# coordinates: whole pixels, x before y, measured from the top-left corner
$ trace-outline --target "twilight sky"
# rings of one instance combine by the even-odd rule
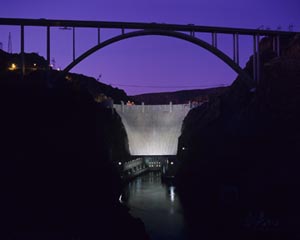
[[[70,1],[62,0],[43,1],[39,0],[15,0],[2,2],[0,10],[0,17],[19,18],[34,18],[111,21],[147,22],[202,25],[231,27],[254,28],[260,27],[274,29],[289,30],[289,25],[293,25],[293,31],[300,32],[300,0],[250,0],[246,1],[228,0],[101,0]],[[147,92],[175,91],[183,89],[204,88],[231,84],[237,74],[215,56],[203,49],[178,39],[156,36],[148,36],[125,40],[109,46],[95,53],[75,67],[72,71],[95,77],[100,81],[125,90],[130,95]],[[72,59],[72,31],[53,28],[51,32],[51,58],[55,59],[55,66],[63,68],[69,64]],[[39,27],[26,27],[25,32],[25,52],[37,52],[41,55],[46,56],[46,29]],[[76,57],[97,43],[97,31],[90,29],[77,29],[76,34]],[[13,52],[20,52],[20,44],[19,27],[0,26],[0,40],[3,46],[3,50],[7,50],[9,32],[11,32]],[[252,43],[250,37],[240,37],[240,58],[242,68],[252,52]],[[219,35],[218,40],[218,47],[232,56],[232,37],[227,35]],[[101,31],[101,41],[120,34],[119,30],[105,30]],[[197,34],[201,39],[210,41],[210,35],[202,34]]]

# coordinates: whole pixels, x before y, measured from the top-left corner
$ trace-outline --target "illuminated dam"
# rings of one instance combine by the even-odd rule
[[[180,136],[182,123],[190,108],[190,104],[184,104],[172,105],[171,103],[167,105],[126,105],[122,104],[120,105],[114,104],[114,108],[121,117],[128,136],[130,152],[132,156],[151,156],[176,155],[177,151],[178,137]]]

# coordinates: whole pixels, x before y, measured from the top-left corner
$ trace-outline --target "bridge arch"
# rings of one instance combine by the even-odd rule
[[[156,36],[154,35],[171,37],[183,40],[194,44],[203,48],[207,50],[219,58],[235,71],[237,73],[241,76],[247,86],[251,89],[254,85],[254,82],[247,72],[246,72],[227,55],[221,51],[217,48],[202,40],[193,36],[183,33],[175,31],[167,30],[139,30],[141,31],[136,31],[122,34],[111,38],[91,48],[85,52],[77,58],[71,63],[61,72],[60,77],[64,77],[70,70],[86,58],[95,52],[103,48],[112,44],[126,39],[143,36]]]

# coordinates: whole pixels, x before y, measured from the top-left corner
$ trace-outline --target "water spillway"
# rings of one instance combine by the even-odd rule
[[[166,105],[126,105],[122,104],[120,105],[114,104],[114,108],[121,117],[128,136],[130,153],[134,156],[176,155],[177,151],[178,137],[180,136],[182,123],[190,108],[190,104],[182,104],[174,105],[170,104]]]

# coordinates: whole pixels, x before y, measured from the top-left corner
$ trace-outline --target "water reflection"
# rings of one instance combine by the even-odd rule
[[[185,225],[181,205],[177,195],[175,187],[172,185],[168,185],[161,182],[161,172],[150,172],[135,179],[129,183],[122,198],[125,204],[131,209],[130,211],[133,216],[141,218],[145,224],[146,229],[152,239],[167,239],[172,240],[187,239]]]
[[[170,186],[169,188],[170,192],[170,198],[171,202],[174,202],[175,200],[175,187],[174,186]]]

